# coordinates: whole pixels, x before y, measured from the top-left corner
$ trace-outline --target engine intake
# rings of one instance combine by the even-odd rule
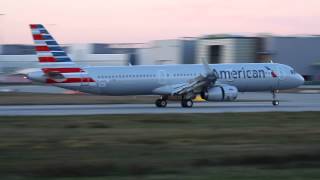
[[[209,101],[234,101],[237,97],[238,93],[238,89],[236,87],[228,85],[219,85],[206,90],[201,93],[201,97],[206,100]]]

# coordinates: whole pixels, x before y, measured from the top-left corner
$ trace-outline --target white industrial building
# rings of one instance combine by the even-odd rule
[[[137,55],[139,64],[147,65],[156,64],[191,64],[195,63],[195,51],[196,39],[192,38],[181,38],[183,39],[165,40],[160,40],[154,41],[147,43],[144,47],[137,50]]]
[[[65,49],[69,56],[77,63],[81,65],[111,66],[116,65],[128,65],[129,63],[134,64],[134,62],[130,62],[135,59],[134,55],[137,47],[140,44],[74,44],[65,46]],[[34,50],[34,45],[16,45],[5,45],[1,46],[0,50],[0,73],[13,73],[22,69],[38,67],[38,60]]]

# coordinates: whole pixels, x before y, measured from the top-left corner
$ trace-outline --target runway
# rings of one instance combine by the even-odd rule
[[[30,106],[26,105],[0,106],[0,116],[31,116],[54,115],[88,115],[111,114],[148,114],[189,113],[213,113],[236,112],[289,112],[312,111],[320,111],[320,94],[284,93],[279,94],[280,105],[275,107],[271,105],[271,95],[268,93],[245,93],[239,95],[238,101],[234,102],[195,102],[193,108],[181,108],[180,103],[178,102],[169,102],[167,108],[156,108],[154,104],[124,104],[92,105],[34,105]]]

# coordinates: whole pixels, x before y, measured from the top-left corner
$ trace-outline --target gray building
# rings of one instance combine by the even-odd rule
[[[239,63],[262,62],[268,62],[272,61],[278,63],[286,64],[293,67],[298,72],[304,76],[306,80],[320,80],[320,36],[307,36],[285,37],[273,36],[249,37],[243,36],[221,35],[211,35],[199,39],[197,43],[196,56],[196,62],[201,64],[201,58],[207,59],[209,63],[215,64],[216,63]]]
[[[264,46],[265,54],[269,54],[269,58],[278,63],[286,64],[291,66],[298,72],[304,76],[306,80],[320,80],[320,68],[319,64],[320,60],[320,36],[312,36],[306,37],[308,36],[298,37],[280,37],[272,36],[270,37],[265,37],[263,45]]]

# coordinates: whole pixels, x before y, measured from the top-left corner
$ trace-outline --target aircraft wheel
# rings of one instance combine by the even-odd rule
[[[193,105],[193,101],[191,100],[182,100],[181,102],[181,106],[187,108],[191,108]]]
[[[279,100],[273,100],[272,102],[273,106],[278,106],[279,104]]]
[[[155,103],[156,106],[159,107],[166,107],[167,105],[167,101],[162,99],[157,99]]]
[[[276,94],[276,90],[273,90],[272,93],[273,97],[273,101],[272,102],[273,106],[278,106],[279,104],[279,100],[277,100]]]

